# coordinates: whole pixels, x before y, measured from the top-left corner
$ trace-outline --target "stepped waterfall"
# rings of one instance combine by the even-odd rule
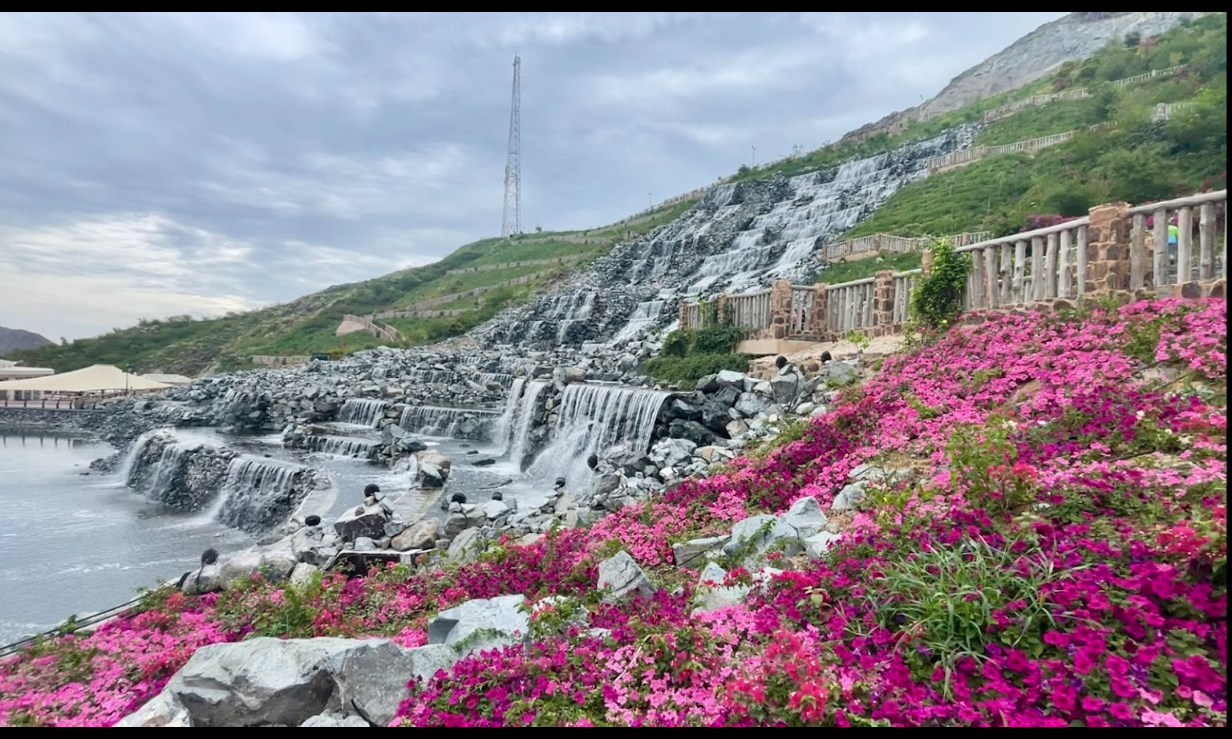
[[[353,398],[345,400],[338,413],[338,422],[371,427],[376,427],[389,403],[383,400],[371,399]]]
[[[561,398],[559,411],[552,441],[538,456],[530,468],[531,474],[546,478],[565,477],[568,485],[577,487],[590,479],[590,471],[585,462],[590,454],[626,453],[645,453],[650,446],[657,417],[668,393],[646,389],[594,384],[576,383],[566,386]]]

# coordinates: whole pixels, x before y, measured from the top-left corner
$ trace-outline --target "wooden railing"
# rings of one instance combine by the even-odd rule
[[[935,242],[940,241],[958,246],[963,246],[983,240],[990,236],[990,232],[966,232],[962,233],[937,237],[928,236],[920,237],[906,237],[883,233],[878,233],[851,239],[822,247],[824,261],[836,261],[854,256],[876,253],[907,253],[918,252]]]
[[[445,274],[449,276],[461,274],[512,269],[529,266],[563,265],[575,263],[586,258],[587,254],[576,254],[558,257],[487,264],[448,270]]]
[[[1027,108],[1044,105],[1057,101],[1090,98],[1093,92],[1086,88],[1077,88],[1054,93],[1036,95],[1016,101],[985,111],[982,116],[982,123],[990,123],[1007,117]],[[1187,65],[1178,65],[1171,67],[1152,71],[1138,75],[1109,82],[1112,87],[1120,87],[1159,77],[1176,75],[1185,69]]]
[[[1227,194],[1225,190],[1132,207],[1120,202],[1093,207],[1088,215],[1049,227],[985,240],[956,248],[959,253],[971,256],[971,267],[961,301],[964,311],[1024,306],[1115,293],[1137,294],[1145,290],[1162,295],[1222,295],[1226,274]],[[833,285],[796,285],[777,279],[769,288],[733,295],[720,295],[710,305],[682,300],[679,311],[681,328],[700,328],[715,320],[749,329],[751,339],[835,340],[856,329],[872,336],[901,331],[910,318],[910,303],[914,285],[931,265],[931,252],[924,251],[924,269],[899,272],[884,270],[871,277]]]
[[[752,329],[768,326],[771,318],[770,289],[763,289],[727,297],[724,313],[727,320],[734,325]]]

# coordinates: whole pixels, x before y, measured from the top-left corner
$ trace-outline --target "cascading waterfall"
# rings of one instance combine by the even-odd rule
[[[652,300],[639,302],[626,325],[619,330],[610,343],[616,344],[630,340],[636,337],[640,331],[655,324],[661,313],[666,301],[662,300]]]
[[[380,441],[347,436],[331,436],[327,435],[315,436],[304,436],[303,446],[311,451],[338,456],[370,458]]]
[[[468,380],[483,385],[494,382],[506,388],[511,386],[514,378],[512,374],[488,372],[483,372],[471,374],[445,370],[411,370],[408,375],[429,384],[439,384],[454,385],[462,383]]]
[[[474,437],[474,433],[464,433],[461,427],[467,421],[474,421],[478,423],[491,423],[495,414],[490,411],[429,406],[407,406],[402,412],[398,425],[406,431],[429,436],[454,436],[460,438]]]
[[[523,466],[530,444],[530,438],[539,410],[539,399],[542,393],[551,383],[545,381],[538,380],[528,383],[523,394],[522,400],[519,406],[508,453],[508,459],[518,465],[519,469]]]
[[[263,531],[285,520],[308,492],[308,485],[297,485],[297,477],[306,471],[304,467],[266,458],[243,456],[232,459],[229,465],[216,518],[220,523],[252,533]]]
[[[129,449],[116,472],[116,477],[121,483],[128,485],[138,461],[153,438],[160,431],[155,430],[142,433],[132,444]]]
[[[170,443],[163,446],[158,460],[153,466],[152,473],[137,475],[138,468],[134,465],[127,473],[125,481],[130,488],[150,498],[161,499],[164,492],[170,490],[177,476],[182,474],[185,460],[185,448],[175,443]]]
[[[617,447],[623,447],[628,453],[645,453],[649,448],[658,414],[668,393],[645,389],[582,383],[567,385],[562,396],[553,441],[537,458],[531,468],[532,474],[546,478],[565,477],[568,484],[575,486],[590,478],[586,460],[589,455],[607,453]]]
[[[385,410],[389,405],[388,401],[373,399],[352,398],[345,401],[339,411],[338,416],[339,422],[376,428]]]
[[[595,293],[591,292],[585,292],[560,297],[564,299],[557,300],[551,318],[557,321],[557,343],[563,343],[568,339],[569,328],[578,323],[583,323],[590,317],[594,307]]]
[[[497,446],[497,453],[502,455],[508,450],[511,434],[526,382],[526,378],[520,377],[514,379],[506,400],[506,405],[504,410],[494,426],[493,435],[493,441]]]

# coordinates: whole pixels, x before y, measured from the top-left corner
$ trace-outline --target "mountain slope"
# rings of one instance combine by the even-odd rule
[[[1076,12],[1042,26],[998,53],[954,78],[940,93],[917,108],[916,115],[925,119],[949,112],[997,93],[1016,88],[1050,73],[1064,62],[1084,59],[1100,49],[1111,40],[1119,40],[1134,34],[1146,38],[1159,34],[1174,26],[1184,18],[1190,18],[1200,14],[1195,12],[1160,11],[1156,12]]]
[[[19,329],[12,329],[0,326],[0,358],[8,354],[25,350],[33,349],[53,344],[45,337],[36,333]]]
[[[1219,176],[1226,158],[1226,14],[1211,14],[1192,22],[1184,21],[1158,39],[1130,48],[1118,38],[1081,63],[1073,63],[1012,93],[1004,92],[927,120],[902,119],[890,129],[870,126],[832,145],[799,157],[740,171],[724,184],[707,190],[699,208],[689,199],[596,230],[483,240],[463,247],[439,262],[360,283],[334,286],[283,305],[206,321],[183,320],[149,321],[99,337],[23,353],[22,360],[64,371],[96,362],[120,363],[134,370],[160,369],[194,375],[210,367],[229,369],[244,366],[252,355],[345,352],[392,342],[363,333],[334,336],[344,314],[378,315],[377,322],[395,327],[410,344],[455,337],[487,322],[477,338],[487,341],[579,342],[601,340],[670,319],[676,296],[690,289],[712,292],[741,279],[752,284],[773,274],[803,278],[809,273],[796,265],[820,245],[875,229],[903,235],[939,234],[979,228],[1017,231],[1032,212],[1069,214],[1117,193],[1131,201],[1181,194]],[[1084,136],[1036,156],[999,157],[931,177],[925,159],[983,143],[998,143],[1049,135],[1092,123],[1107,124],[1120,120],[1108,135]],[[1098,90],[1097,96],[1028,108],[988,124],[981,122],[990,109],[1038,93],[1085,86]],[[1077,55],[1094,47],[1071,41],[1076,30],[1098,22],[1067,19],[1035,31],[1015,46],[1047,50],[1049,33],[1060,39],[1051,45]],[[1176,102],[1199,105],[1166,125],[1150,124],[1151,105]],[[1188,63],[1185,73],[1114,88],[1105,82]],[[1027,79],[1035,72],[1009,73],[1015,58],[1032,70],[1026,51],[1008,52],[995,67],[1002,79]],[[1163,23],[1168,14],[1120,14],[1115,17],[1156,16],[1138,23]],[[526,265],[525,260],[562,259],[570,263]],[[430,314],[407,315],[418,306]]]

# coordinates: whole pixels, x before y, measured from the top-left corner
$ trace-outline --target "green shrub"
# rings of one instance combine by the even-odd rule
[[[693,332],[689,329],[682,329],[669,333],[665,339],[660,355],[667,357],[683,357],[687,355],[693,343]]]
[[[702,329],[694,332],[692,344],[689,353],[698,355],[727,354],[733,353],[737,344],[745,338],[748,332],[744,328],[728,324]]]
[[[914,287],[911,303],[912,317],[928,328],[935,330],[944,327],[957,316],[961,309],[963,292],[971,265],[969,254],[957,252],[949,243],[939,242],[932,247],[933,261],[929,274],[920,278]]]
[[[745,355],[727,354],[695,354],[687,357],[661,356],[647,361],[643,368],[644,372],[650,376],[660,380],[690,388],[694,386],[697,380],[707,375],[714,374],[722,370],[747,371],[749,358]]]

